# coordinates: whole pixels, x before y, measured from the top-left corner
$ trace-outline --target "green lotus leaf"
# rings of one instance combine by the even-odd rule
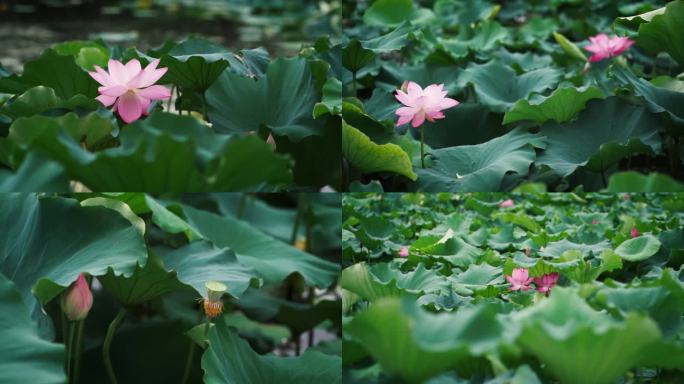
[[[30,152],[15,173],[3,170],[0,170],[0,192],[67,192],[70,190],[69,185],[69,181],[62,166],[55,162],[50,160],[43,155],[37,152]]]
[[[206,281],[218,281],[224,283],[228,287],[226,292],[239,299],[253,280],[257,280],[253,272],[239,263],[234,253],[228,249],[221,249],[206,241],[197,241],[176,250],[158,247],[154,249],[154,254],[149,257],[147,264],[143,267],[139,266],[131,277],[116,276],[112,272],[99,278],[105,288],[123,304],[132,305],[144,302],[179,288],[184,284],[193,288],[199,297],[206,297],[207,293],[205,285]]]
[[[267,52],[262,49],[245,50],[236,54],[229,51],[221,45],[213,43],[203,38],[195,36],[190,36],[168,51],[160,56],[160,67],[169,67],[168,71],[160,82],[166,84],[173,84],[181,88],[201,92],[210,87],[225,70],[244,77],[255,77],[263,75],[264,70],[270,59]]]
[[[440,242],[441,236],[430,235],[418,238],[410,247],[410,250],[419,252],[419,257],[425,254],[426,256],[444,260],[455,266],[466,268],[477,261],[479,257],[483,254],[482,250],[467,243],[461,238],[457,236]]]
[[[523,99],[519,100],[511,110],[505,113],[503,123],[508,124],[514,122],[523,120],[532,121],[538,124],[544,123],[548,120],[553,120],[558,123],[569,121],[576,116],[578,112],[584,109],[587,102],[592,99],[605,98],[603,93],[599,88],[592,86],[587,87],[577,88],[572,87],[564,88],[559,88],[547,97],[542,96],[536,97],[532,97],[530,101]]]
[[[343,330],[361,344],[366,351],[377,360],[386,372],[400,375],[406,382],[413,383],[422,382],[438,373],[452,369],[466,371],[476,358],[494,351],[513,337],[513,333],[506,334],[503,322],[497,318],[494,306],[482,305],[462,308],[456,313],[429,314],[411,299],[385,298],[376,301],[365,311],[358,314]]]
[[[43,86],[37,86],[27,90],[10,103],[3,105],[0,109],[0,113],[4,114],[13,119],[41,114],[47,111],[57,109],[94,111],[101,105],[98,101],[79,94],[65,100],[57,96],[53,89]]]
[[[248,189],[276,189],[291,182],[290,158],[272,152],[271,147],[262,140],[253,135],[243,137],[218,135],[192,117],[158,113],[132,124],[119,135],[121,146],[94,153],[84,151],[76,140],[63,137],[60,132],[62,127],[74,137],[84,132],[98,133],[92,140],[104,135],[97,132],[108,132],[106,121],[94,114],[79,120],[71,113],[58,120],[40,116],[17,120],[11,127],[11,137],[27,146],[40,149],[52,159],[62,164],[71,178],[81,181],[92,190],[169,192],[174,191],[204,191],[218,189],[226,191]],[[173,159],[171,162],[159,162],[161,158]]]
[[[107,66],[110,55],[107,49],[103,46],[96,42],[88,41],[67,41],[54,45],[52,48],[61,55],[69,55],[74,56],[77,64],[87,71],[94,71],[96,65],[104,68]]]
[[[627,240],[622,243],[615,249],[615,253],[625,260],[635,262],[644,260],[656,254],[660,248],[661,244],[659,240],[655,236],[649,235],[644,235]]]
[[[363,262],[352,265],[342,271],[341,284],[343,288],[356,294],[365,300],[374,301],[386,297],[407,295],[415,297],[423,293],[435,292],[446,288],[448,284],[444,278],[435,274],[432,270],[427,269],[421,264],[413,271],[405,273],[391,267],[387,263],[370,266]]]
[[[409,38],[413,36],[412,28],[409,21],[405,21],[388,33],[372,39],[361,41],[362,46],[375,52],[376,53],[385,53],[400,50],[405,46]],[[399,0],[404,2],[407,0]],[[390,2],[395,0],[389,0]]]
[[[468,55],[470,51],[476,50],[481,51],[490,51],[499,46],[501,43],[509,38],[510,34],[507,28],[495,21],[487,20],[476,27],[472,35],[469,39],[453,38],[437,38],[439,46],[444,49],[446,53],[456,60],[462,59]]]
[[[320,99],[314,83],[312,64],[302,58],[293,58],[289,59],[279,59],[270,63],[265,76],[256,80],[225,71],[205,93],[209,118],[217,132],[228,133],[254,131],[259,132],[264,127],[272,131],[274,135],[285,136],[294,141],[298,141],[306,137],[323,133],[314,121],[312,113],[315,105]]]
[[[662,144],[659,136],[660,122],[657,116],[649,113],[645,108],[627,103],[616,97],[608,97],[607,99],[590,101],[585,109],[575,121],[562,124],[548,122],[542,128],[540,133],[548,138],[548,145],[543,154],[538,157],[537,163],[548,166],[561,176],[568,176],[579,167],[584,166],[593,171],[603,171],[627,155],[639,153],[660,153]]]
[[[323,88],[323,96],[321,101],[314,106],[313,117],[317,118],[327,113],[331,115],[341,115],[342,111],[342,83],[338,80],[334,78],[329,78],[326,82]]]
[[[63,99],[68,99],[77,95],[84,95],[89,98],[95,98],[98,94],[98,85],[75,61],[75,57],[59,55],[54,49],[46,49],[38,59],[26,63],[22,74],[0,78],[0,92],[15,94],[21,94],[34,87],[41,86],[52,88],[57,96]],[[60,68],[56,72],[55,68]]]
[[[459,82],[463,84],[470,83],[475,90],[479,103],[487,106],[494,112],[505,112],[513,108],[516,102],[521,99],[525,99],[534,92],[542,92],[555,86],[560,78],[560,71],[548,67],[531,71],[518,76],[513,69],[496,60],[480,65],[471,63],[461,74]]]
[[[651,173],[647,175],[643,175],[636,172],[631,171],[629,172],[621,172],[611,175],[606,191],[611,192],[684,192],[684,185],[667,175],[656,173]]]
[[[512,320],[522,324],[522,331],[518,340],[524,351],[537,357],[554,377],[565,383],[585,383],[606,384],[615,382],[629,369],[641,363],[643,350],[657,343],[661,336],[657,324],[647,316],[630,313],[624,321],[616,321],[607,314],[594,310],[571,288],[556,287],[548,300],[523,310],[514,315]],[[568,360],[567,355],[576,357]]]
[[[13,194],[0,197],[0,229],[5,235],[0,240],[0,248],[8,251],[0,265],[0,272],[12,277],[26,303],[35,310],[37,305],[44,305],[60,293],[82,273],[100,276],[110,271],[116,275],[131,276],[137,265],[144,265],[147,258],[147,252],[141,233],[116,211],[100,206],[82,208],[76,200],[54,197],[41,197],[30,194]],[[31,264],[31,268],[24,267]]]
[[[372,63],[376,57],[375,53],[371,50],[364,48],[358,40],[354,39],[349,42],[342,50],[342,65],[348,70],[352,72],[356,72],[362,68]]]
[[[230,324],[222,318],[218,318],[215,326],[210,329],[208,337],[208,347],[202,357],[202,367],[205,372],[204,382],[212,384],[227,383],[243,383],[264,384],[275,383],[292,384],[341,383],[341,358],[314,351],[307,351],[299,357],[281,357],[273,355],[260,355],[253,351],[247,342],[239,337],[235,331],[230,328]]]
[[[364,22],[369,25],[378,26],[396,26],[407,20],[411,19],[414,13],[413,1],[409,0],[376,0],[365,12],[363,16]]]
[[[521,129],[517,129],[482,144],[438,149],[431,152],[435,160],[435,165],[427,169],[417,168],[419,178],[416,184],[418,188],[426,190],[457,191],[496,191],[500,189],[505,173],[514,172],[521,175],[527,174],[530,164],[536,159],[535,148],[544,148],[546,144],[545,138],[540,135],[528,133]]]
[[[4,383],[36,382],[48,384],[61,384],[67,381],[64,369],[64,346],[50,342],[39,337],[37,328],[30,316],[23,301],[22,296],[13,282],[6,278],[4,274],[0,273],[0,335],[3,341],[0,345],[0,354],[2,358],[0,362],[0,381]]]
[[[637,78],[629,69],[618,67],[613,70],[616,78],[625,85],[631,85],[636,95],[643,97],[650,110],[656,113],[666,112],[676,124],[677,122],[680,126],[684,126],[684,113],[680,107],[684,101],[684,93],[674,90],[663,88],[655,85],[643,79]]]
[[[227,216],[220,216],[210,212],[184,206],[183,211],[188,222],[202,237],[211,241],[219,247],[227,247],[236,253],[239,262],[244,265],[255,269],[264,279],[266,283],[273,283],[280,282],[293,273],[299,273],[308,284],[320,287],[327,287],[336,281],[339,271],[339,265],[329,262],[297,249],[276,239],[243,221]]]
[[[661,14],[649,15],[651,18],[648,23],[644,23],[639,26],[639,32],[636,40],[638,46],[643,48],[652,54],[656,54],[662,51],[666,52],[681,65],[684,65],[684,3],[680,1],[674,1],[667,4],[665,12]]]
[[[348,124],[343,119],[342,126],[342,153],[345,158],[351,165],[365,173],[384,172],[393,172],[405,176],[414,181],[417,177],[413,170],[411,162],[407,153],[401,149],[398,145],[390,143],[379,145],[370,140],[363,132]]]

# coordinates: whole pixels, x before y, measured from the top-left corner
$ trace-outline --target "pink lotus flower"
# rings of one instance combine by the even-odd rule
[[[511,198],[500,203],[499,206],[501,208],[507,208],[512,207],[515,205],[513,200]]]
[[[533,278],[528,278],[528,270],[524,268],[517,268],[512,271],[512,276],[505,276],[505,277],[511,285],[510,289],[511,291],[520,290],[527,291],[531,288],[529,285],[533,280]]]
[[[636,227],[633,227],[630,232],[631,237],[634,238],[639,236],[639,232]]]
[[[542,277],[534,278],[534,282],[537,287],[537,291],[541,293],[546,293],[547,297],[549,294],[551,289],[556,283],[560,275],[556,272],[548,274],[544,274]]]
[[[78,278],[68,289],[66,293],[62,296],[61,307],[68,319],[73,321],[82,320],[86,318],[93,304],[93,297],[91,291],[83,273],[81,273]]]
[[[410,121],[415,129],[422,125],[426,119],[431,122],[435,120],[444,118],[443,110],[457,106],[459,101],[446,97],[448,92],[443,89],[443,84],[434,84],[430,85],[423,90],[419,85],[413,82],[408,82],[405,89],[397,90],[395,97],[405,106],[397,109],[395,114],[399,116],[397,127],[406,124]]]
[[[166,87],[159,85],[152,85],[166,73],[167,68],[157,68],[159,60],[154,60],[143,69],[137,59],[133,59],[124,64],[116,60],[108,60],[108,72],[95,65],[95,72],[89,72],[90,76],[103,86],[98,88],[100,94],[96,99],[106,107],[113,105],[112,112],[117,112],[127,124],[137,120],[143,115],[147,115],[150,104],[154,100],[163,100],[171,97],[170,91]]]
[[[593,53],[589,60],[591,62],[596,62],[619,55],[628,49],[635,42],[627,37],[609,37],[605,34],[599,34],[589,38],[591,43],[583,48],[586,50]]]
[[[399,252],[399,256],[402,257],[408,257],[409,255],[409,251],[408,247],[404,247],[406,246],[402,247],[401,248]]]

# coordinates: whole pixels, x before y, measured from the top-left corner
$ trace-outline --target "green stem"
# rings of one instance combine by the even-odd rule
[[[422,168],[425,168],[424,155],[424,129],[422,125],[421,125],[420,129],[421,143],[420,151],[421,161]]]
[[[201,93],[202,109],[202,113],[205,121],[209,122],[207,110],[207,106],[206,99],[204,93]]]
[[[207,348],[209,344],[207,338],[208,340],[208,334],[210,329],[211,323],[211,319],[208,317],[206,317],[205,327],[204,332],[204,339],[206,343],[206,346]]]
[[[352,74],[352,81],[353,97],[357,97],[357,87],[356,80],[357,78],[356,71],[353,71]]]
[[[71,365],[73,357],[72,353],[73,351],[73,347],[75,331],[75,322],[69,321],[69,341],[67,347],[67,373],[68,383],[71,383]]]
[[[190,341],[188,355],[186,362],[185,370],[183,375],[182,384],[186,384],[189,378],[192,368],[192,364],[194,357],[196,347],[195,342],[191,339]],[[200,323],[202,319],[203,313],[202,305],[200,305],[200,310],[198,314],[197,323]]]
[[[195,352],[195,344],[191,339],[187,359],[184,373],[182,381],[182,384],[186,384],[189,378],[190,373]]]
[[[111,363],[110,356],[110,346],[116,329],[125,316],[126,312],[124,308],[121,308],[118,313],[116,317],[113,319],[108,328],[103,347],[103,359],[108,376],[111,384],[117,384],[116,377]]]
[[[172,86],[171,91],[171,97],[169,97],[169,99],[167,103],[167,112],[170,112],[171,110],[171,106],[173,98],[173,95],[176,88],[175,86]]]
[[[82,340],[84,328],[84,324],[85,320],[82,320],[78,322],[76,334],[76,338],[75,353],[73,358],[74,360],[74,368],[72,378],[74,379],[72,380],[73,384],[78,384],[79,380],[80,370],[80,360],[82,349]]]

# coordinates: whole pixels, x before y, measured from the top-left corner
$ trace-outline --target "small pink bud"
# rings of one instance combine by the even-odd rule
[[[627,201],[631,199],[630,195],[628,194],[624,194],[623,196],[623,200]]]
[[[89,286],[83,273],[81,273],[78,278],[68,289],[62,296],[61,307],[68,319],[72,321],[82,320],[86,318],[93,304],[93,297]]]
[[[511,198],[500,203],[499,206],[501,208],[507,208],[512,207],[515,205],[513,200]]]
[[[596,219],[593,219],[592,222],[593,225],[596,225],[600,222]]]
[[[634,238],[639,236],[639,232],[636,227],[633,227],[630,232],[631,237]]]
[[[399,256],[402,257],[408,257],[409,253],[409,251],[408,247],[402,247],[399,252]]]

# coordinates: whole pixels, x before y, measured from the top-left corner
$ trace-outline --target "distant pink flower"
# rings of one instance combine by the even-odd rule
[[[591,62],[596,62],[619,55],[628,49],[635,42],[627,37],[609,37],[605,34],[599,34],[589,38],[591,43],[583,48],[586,50],[593,53],[589,60]]]
[[[61,303],[61,307],[68,319],[73,321],[85,319],[91,309],[93,302],[93,297],[91,291],[83,273],[81,273],[78,278],[68,289],[62,297]]]
[[[514,206],[514,202],[511,198],[500,203],[499,206],[501,208],[507,208],[512,207]]]
[[[95,72],[89,72],[90,76],[103,86],[98,88],[100,94],[96,99],[107,107],[113,104],[112,112],[117,112],[127,124],[137,120],[143,115],[147,115],[149,106],[153,100],[163,100],[171,97],[170,91],[166,87],[159,85],[152,85],[166,73],[167,68],[156,68],[159,63],[158,59],[150,62],[143,70],[138,59],[133,59],[124,64],[116,60],[108,60],[108,72],[95,65]]]
[[[593,225],[596,225],[600,222],[596,219],[593,219],[592,222]]]
[[[510,289],[511,291],[520,290],[527,291],[531,288],[529,285],[533,280],[533,278],[528,278],[528,270],[524,268],[517,268],[512,271],[512,276],[505,276],[505,277],[511,285]]]
[[[399,252],[399,256],[402,257],[408,257],[409,255],[409,251],[408,247],[401,247],[401,248]]]
[[[623,196],[623,200],[628,201],[631,199],[630,195],[628,194],[624,194]]]
[[[546,293],[547,297],[550,292],[551,288],[555,285],[560,275],[556,272],[548,274],[544,274],[542,277],[534,278],[534,282],[537,287],[537,291],[541,293]]]
[[[634,238],[639,236],[639,232],[636,227],[633,227],[630,232],[631,237]]]
[[[397,109],[395,114],[399,116],[397,127],[411,122],[413,127],[416,128],[422,125],[426,119],[431,122],[435,120],[444,118],[443,110],[457,106],[459,101],[446,97],[448,92],[443,89],[443,84],[434,84],[430,85],[423,90],[419,85],[413,82],[409,82],[406,86],[406,90],[397,90],[395,97],[405,106]]]

